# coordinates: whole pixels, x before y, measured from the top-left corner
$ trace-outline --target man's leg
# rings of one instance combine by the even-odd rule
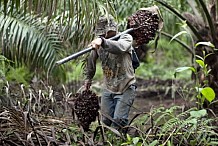
[[[103,91],[101,99],[101,111],[103,115],[102,118],[103,123],[107,125],[108,126],[110,126],[112,122],[108,117],[107,119],[108,115],[112,120],[114,114],[115,102],[114,104],[113,94],[105,90],[106,91]]]
[[[112,126],[116,127],[114,128],[118,127],[123,126],[121,127],[128,125],[128,118],[130,109],[134,101],[134,99],[136,95],[135,90],[136,92],[136,87],[132,85],[122,94],[121,95],[117,95],[114,97],[116,101],[116,104],[114,113],[114,117],[113,117],[116,122],[115,124],[114,122]]]

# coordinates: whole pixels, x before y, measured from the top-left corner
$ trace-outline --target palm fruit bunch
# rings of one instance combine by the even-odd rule
[[[154,39],[157,31],[158,31],[159,27],[159,17],[157,13],[153,13],[152,11],[146,10],[140,10],[133,14],[129,17],[128,18],[127,28],[134,28],[134,31],[130,32],[130,33],[136,42],[137,45],[147,44],[149,41]]]
[[[100,108],[98,100],[98,96],[93,92],[90,90],[85,90],[80,93],[77,93],[73,96],[75,97],[74,104],[74,110],[79,122],[79,126],[80,125],[83,127],[84,131],[88,131],[89,129],[90,124],[95,121],[97,116],[98,116],[98,111]]]

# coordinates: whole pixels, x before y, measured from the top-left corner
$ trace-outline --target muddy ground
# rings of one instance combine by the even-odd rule
[[[130,117],[138,113],[144,112],[148,112],[153,108],[164,107],[168,108],[175,105],[183,106],[187,108],[191,106],[193,106],[194,102],[190,102],[189,103],[190,99],[185,99],[180,93],[179,89],[182,89],[185,83],[181,81],[170,80],[152,79],[148,79],[148,80],[137,78],[137,84],[136,82],[137,88],[137,92],[136,90],[137,95],[134,101],[134,103],[131,109],[130,113]],[[93,89],[98,92],[99,92],[101,87],[101,82],[97,82],[93,84]]]
[[[179,88],[180,88],[185,84],[179,81],[166,80],[154,79],[149,80],[137,79],[137,87],[138,85],[137,91],[137,95],[130,113],[130,117],[131,117],[136,114],[142,112],[147,112],[151,111],[152,108],[164,107],[168,108],[174,106],[174,105],[183,106],[187,108],[191,107],[195,103],[190,103],[190,100],[185,99],[179,92]]]

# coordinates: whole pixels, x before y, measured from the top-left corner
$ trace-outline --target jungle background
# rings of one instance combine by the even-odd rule
[[[126,0],[25,0],[0,0],[0,53],[0,89],[0,145],[85,145],[188,145],[217,145],[217,94],[218,90],[217,55],[217,35],[218,31],[217,27],[218,1],[214,0],[140,0],[134,1]],[[140,67],[136,70],[137,84],[137,96],[130,113],[130,123],[127,134],[102,125],[99,116],[90,126],[90,131],[86,132],[79,125],[75,117],[73,108],[74,104],[74,95],[83,84],[83,60],[88,54],[83,55],[62,65],[56,65],[56,61],[86,48],[94,36],[93,30],[99,15],[107,13],[112,14],[118,22],[120,33],[126,29],[127,17],[143,7],[148,7],[158,5],[164,22],[164,28],[157,34],[158,44],[155,40],[141,46],[136,51],[140,60]],[[93,81],[92,90],[100,97],[102,78],[101,70],[99,65]]]

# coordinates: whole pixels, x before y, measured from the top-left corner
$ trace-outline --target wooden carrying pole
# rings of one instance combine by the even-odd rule
[[[91,47],[88,48],[84,49],[67,57],[60,60],[55,63],[58,65],[60,65],[65,63],[82,55],[86,53],[91,51],[92,50],[94,49]],[[134,29],[135,28],[132,28],[128,29],[120,33],[113,37],[109,38],[111,40],[117,40],[121,35],[129,33],[133,31]]]

